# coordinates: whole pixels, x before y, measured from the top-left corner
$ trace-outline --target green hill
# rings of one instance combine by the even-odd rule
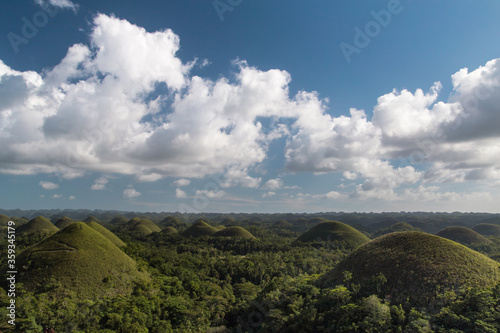
[[[69,225],[75,222],[70,218],[65,216],[61,218],[60,218],[55,222],[55,226],[62,230],[63,229]]]
[[[465,227],[452,226],[443,229],[436,234],[438,236],[449,239],[467,246],[469,245],[473,245],[488,244],[492,241],[478,233],[470,229]]]
[[[500,279],[500,264],[475,251],[453,241],[433,235],[419,232],[396,232],[378,238],[360,247],[337,265],[331,272],[326,274],[321,283],[325,286],[332,287],[345,283],[345,270],[353,274],[350,283],[360,284],[362,294],[367,295],[377,293],[382,297],[390,296],[394,303],[403,302],[408,298],[411,305],[426,306],[429,299],[435,299],[436,293],[451,290],[459,292],[459,288],[492,286]],[[381,278],[380,273],[384,276],[386,282]]]
[[[163,229],[162,229],[161,233],[168,234],[174,234],[178,233],[177,229],[174,228],[169,226],[170,227],[167,227]]]
[[[487,236],[500,236],[500,225],[490,224],[486,223],[482,223],[473,227],[472,230],[482,235]]]
[[[405,222],[400,222],[392,225],[386,228],[381,229],[376,231],[373,235],[373,236],[377,237],[390,233],[394,232],[409,231],[422,231],[418,228],[416,228],[409,224]]]
[[[194,223],[187,229],[181,234],[184,236],[191,237],[195,237],[210,236],[219,231],[218,229],[214,227],[209,225],[207,222],[201,220]]]
[[[9,221],[11,220],[10,217],[9,217],[5,215],[0,215],[0,226],[7,226]]]
[[[49,292],[53,294],[64,294],[68,291],[75,293],[79,297],[83,298],[96,299],[106,295],[125,294],[131,292],[131,281],[142,277],[137,270],[135,261],[129,257],[109,240],[100,233],[82,222],[77,222],[22,252],[17,258],[19,270],[18,279],[28,291],[37,292]]]
[[[99,219],[96,217],[91,215],[89,216],[84,220],[82,221],[84,222],[88,222],[92,221],[94,222],[101,223]]]
[[[86,224],[104,236],[114,244],[115,246],[120,247],[125,247],[126,245],[125,243],[112,232],[100,224],[96,222],[92,221],[87,221],[89,222],[85,222]]]
[[[221,230],[213,234],[213,236],[218,237],[234,237],[248,239],[255,239],[255,237],[248,231],[242,227],[236,226],[232,226]]]
[[[110,222],[110,224],[127,224],[129,221],[129,219],[124,216],[115,216]]]
[[[335,241],[342,242],[349,247],[355,248],[371,240],[366,236],[354,228],[343,223],[335,221],[328,221],[326,222],[321,222],[310,229],[297,238],[297,241],[302,242],[333,242]]]
[[[182,229],[187,227],[187,225],[185,222],[181,221],[177,218],[173,216],[169,216],[162,220],[163,221],[159,224],[166,227],[172,227],[176,229]]]
[[[28,234],[35,233],[46,234],[48,235],[56,232],[60,230],[54,225],[54,224],[44,217],[38,216],[31,220],[27,223],[17,228],[17,232],[21,234]]]
[[[144,235],[148,235],[154,232],[160,232],[161,230],[155,223],[148,219],[143,219],[136,217],[132,219],[127,223],[128,228],[133,231]]]

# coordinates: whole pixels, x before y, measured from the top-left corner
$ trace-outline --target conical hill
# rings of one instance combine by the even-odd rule
[[[75,296],[83,298],[95,299],[107,295],[125,294],[130,292],[132,281],[144,276],[138,272],[135,261],[128,256],[107,238],[84,222],[75,222],[57,233],[22,252],[18,257],[18,265],[19,269],[18,278],[29,292],[48,292],[58,294],[65,294],[69,291]]]
[[[352,227],[343,223],[335,221],[328,221],[324,222],[321,222],[310,229],[297,238],[297,241],[304,242],[313,242],[317,241],[322,242],[331,241],[335,241],[343,243],[348,247],[355,248],[369,241],[370,239],[359,231]]]
[[[435,299],[437,293],[452,290],[459,293],[462,288],[475,287],[482,287],[494,285],[500,278],[500,264],[479,253],[453,241],[434,235],[411,231],[409,232],[396,232],[382,236],[360,247],[342,261],[330,272],[325,275],[322,282],[323,286],[332,287],[341,284],[352,283],[360,285],[362,294],[367,295],[375,293],[382,297],[390,297],[395,304],[405,303],[408,298],[410,306],[427,306],[429,300]],[[352,274],[350,279],[347,271]]]
[[[31,220],[27,223],[17,228],[17,232],[21,234],[27,234],[36,232],[39,233],[51,234],[56,232],[60,230],[54,225],[54,224],[44,217],[38,216]]]
[[[474,245],[487,244],[491,243],[491,241],[477,232],[465,227],[456,226],[452,226],[441,230],[435,235],[449,239],[467,246],[470,245]]]

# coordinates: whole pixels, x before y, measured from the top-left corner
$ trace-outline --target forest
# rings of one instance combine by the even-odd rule
[[[500,216],[495,214],[451,213],[329,213],[307,214],[185,214],[85,211],[1,211],[1,275],[7,276],[9,220],[15,225],[16,265],[16,326],[7,323],[9,308],[8,282],[4,277],[0,291],[0,332],[121,332],[125,333],[200,332],[218,333],[231,332],[500,332]]]

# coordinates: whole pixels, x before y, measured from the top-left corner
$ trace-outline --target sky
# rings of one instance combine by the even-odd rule
[[[78,0],[2,0],[0,10],[0,209],[103,209],[133,211],[200,212],[339,212],[425,211],[500,212],[500,1],[486,0],[478,4],[464,0],[314,1],[237,0],[103,1]]]

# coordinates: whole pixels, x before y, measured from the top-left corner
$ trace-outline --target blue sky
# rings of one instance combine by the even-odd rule
[[[0,144],[0,200],[2,208],[78,208],[147,211],[232,212],[398,211],[476,211],[497,212],[500,195],[500,48],[500,2],[484,0],[479,7],[468,1],[286,1],[228,0],[212,1],[136,1],[4,0],[0,6]]]

